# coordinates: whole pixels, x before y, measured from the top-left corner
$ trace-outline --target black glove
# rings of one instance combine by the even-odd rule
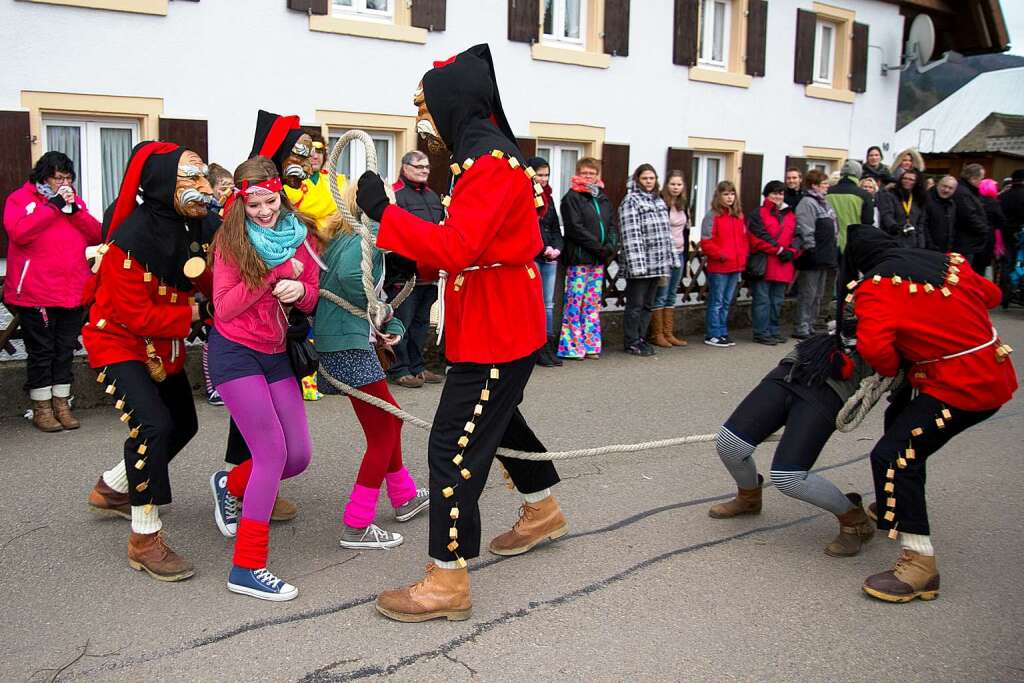
[[[389,203],[383,180],[375,172],[367,171],[358,179],[356,198],[356,203],[370,219],[379,222]]]
[[[62,211],[68,204],[62,195],[56,194],[48,200],[48,203],[52,204],[58,211]],[[73,202],[72,205],[72,211],[77,208]]]
[[[787,263],[793,260],[794,256],[792,251],[784,248],[777,256],[782,263]]]

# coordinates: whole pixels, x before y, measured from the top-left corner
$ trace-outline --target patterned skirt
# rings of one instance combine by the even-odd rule
[[[358,388],[385,379],[385,375],[375,352],[368,349],[350,349],[338,351],[320,353],[320,362],[330,375],[336,379],[350,386]],[[342,393],[318,372],[318,388],[323,394],[336,395]]]

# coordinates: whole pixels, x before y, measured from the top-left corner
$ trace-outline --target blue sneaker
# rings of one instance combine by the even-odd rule
[[[267,568],[249,569],[233,566],[227,584],[228,589],[233,592],[270,601],[286,601],[294,599],[298,594],[298,589],[273,575]]]
[[[215,521],[222,534],[226,537],[236,537],[239,518],[239,500],[227,491],[227,478],[228,474],[226,470],[221,470],[214,473],[209,480],[215,501]]]

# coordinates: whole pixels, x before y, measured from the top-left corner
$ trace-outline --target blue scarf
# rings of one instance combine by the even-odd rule
[[[266,264],[271,269],[283,263],[293,257],[297,249],[303,242],[308,234],[305,224],[297,218],[295,214],[290,212],[282,212],[274,228],[266,228],[258,225],[246,218],[246,229],[248,236],[256,251]]]

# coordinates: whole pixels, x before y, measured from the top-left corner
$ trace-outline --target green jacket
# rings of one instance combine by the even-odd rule
[[[874,201],[868,192],[859,187],[858,180],[852,176],[845,176],[837,184],[829,188],[826,200],[836,213],[838,233],[837,237],[840,253],[845,251],[848,226],[852,224],[874,224]]]
[[[354,233],[339,235],[330,242],[321,256],[327,267],[327,271],[321,274],[319,285],[321,289],[332,292],[360,309],[365,309],[368,303],[362,283],[361,260],[361,238]],[[370,327],[367,320],[356,316],[321,296],[317,306],[314,322],[315,347],[320,353],[354,349],[370,349]],[[379,282],[383,271],[383,252],[375,250],[373,261],[373,277],[375,282]],[[384,333],[401,335],[405,333],[404,324],[395,316],[385,326]],[[372,229],[375,235],[377,226]]]

